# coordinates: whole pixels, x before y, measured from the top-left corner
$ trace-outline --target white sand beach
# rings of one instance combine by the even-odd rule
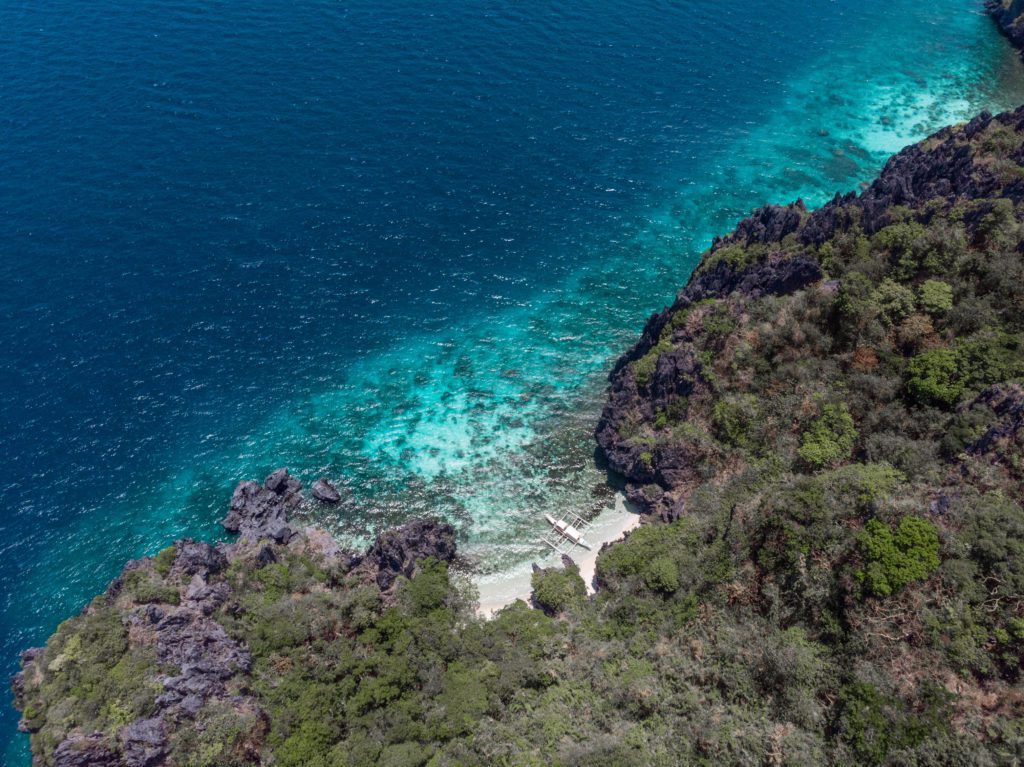
[[[508,570],[474,577],[474,581],[479,591],[479,614],[484,617],[491,617],[499,610],[519,599],[528,601],[530,596],[532,568],[534,562],[542,567],[561,566],[560,556],[551,552],[539,558],[521,564]],[[589,594],[594,592],[594,580],[598,553],[604,543],[618,540],[640,524],[640,516],[629,508],[622,494],[616,493],[614,506],[602,511],[592,522],[585,535],[586,540],[593,548],[589,551],[578,546],[569,554],[579,567]],[[538,537],[547,530],[547,523],[540,517],[538,523]]]

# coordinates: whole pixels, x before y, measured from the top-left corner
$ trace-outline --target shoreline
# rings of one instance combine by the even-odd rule
[[[561,557],[553,551],[541,557],[526,561],[502,571],[485,575],[473,575],[472,580],[479,592],[477,614],[484,618],[492,618],[498,611],[519,600],[529,603],[531,592],[532,564],[542,567],[561,567]],[[641,516],[630,507],[622,493],[616,492],[613,505],[603,510],[591,521],[586,540],[594,547],[591,551],[578,547],[569,554],[575,562],[586,585],[588,595],[595,593],[594,583],[597,558],[604,544],[619,541],[640,524]]]

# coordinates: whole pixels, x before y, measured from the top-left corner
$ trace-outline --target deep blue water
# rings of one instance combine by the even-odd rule
[[[286,464],[308,481],[324,472],[338,479],[348,496],[340,512],[309,515],[355,541],[414,512],[441,512],[459,524],[469,553],[490,570],[533,554],[540,511],[570,503],[589,510],[606,502],[590,441],[605,371],[651,311],[669,302],[712,237],[759,203],[803,197],[814,205],[873,176],[889,153],[950,121],[1024,102],[1020,64],[971,0],[767,1],[756,6],[703,0],[625,3],[373,2],[237,2],[0,2],[0,429],[4,455],[0,525],[0,669],[14,672],[18,650],[38,642],[117,573],[128,557],[152,553],[183,533],[214,538],[233,483]],[[16,715],[5,706],[0,723],[7,764],[27,764],[24,737],[14,735]]]

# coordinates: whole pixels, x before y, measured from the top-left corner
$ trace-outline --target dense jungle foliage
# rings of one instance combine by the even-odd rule
[[[166,761],[179,767],[256,764],[298,767],[489,765],[1009,765],[1024,762],[1024,453],[1024,114],[1016,114],[938,133],[908,156],[921,171],[907,185],[941,191],[928,199],[904,193],[904,203],[868,208],[848,198],[834,202],[826,227],[800,206],[779,210],[798,219],[781,238],[741,229],[708,252],[694,276],[751,274],[798,258],[813,262],[821,274],[794,290],[744,290],[737,279],[698,300],[682,300],[650,323],[644,340],[616,370],[622,405],[614,417],[620,468],[650,519],[623,542],[604,549],[598,561],[599,591],[590,598],[575,568],[541,571],[533,579],[535,609],[518,602],[488,621],[475,617],[472,588],[443,562],[430,558],[386,592],[300,538],[288,545],[240,548],[208,582],[230,591],[208,614],[252,659],[188,719],[170,722]],[[117,749],[119,727],[153,714],[165,675],[145,627],[127,616],[175,605],[190,586],[171,549],[127,572],[122,585],[61,626],[27,675],[18,697],[39,763],[49,763],[69,732],[94,733]],[[952,187],[922,184],[941,156],[954,158],[967,181]]]

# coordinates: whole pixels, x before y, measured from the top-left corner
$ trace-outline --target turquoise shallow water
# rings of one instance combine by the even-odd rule
[[[340,509],[307,515],[355,543],[414,513],[440,513],[459,524],[466,552],[483,571],[496,570],[537,553],[543,512],[569,505],[594,511],[609,501],[603,477],[592,465],[592,439],[606,372],[651,312],[670,302],[710,240],[758,204],[803,198],[812,206],[873,177],[889,154],[951,121],[1024,103],[1020,64],[972,1],[807,3],[772,1],[756,13],[709,2],[516,6],[488,3],[349,5],[266,3],[259,10],[181,3],[74,6],[58,2],[0,8],[0,140],[0,272],[8,288],[0,303],[6,357],[0,369],[7,514],[0,520],[3,662],[13,672],[18,649],[37,642],[113,577],[127,557],[152,553],[182,534],[214,538],[233,483],[287,464],[304,479],[335,476],[347,495]],[[5,712],[7,763],[27,763],[12,711]]]

